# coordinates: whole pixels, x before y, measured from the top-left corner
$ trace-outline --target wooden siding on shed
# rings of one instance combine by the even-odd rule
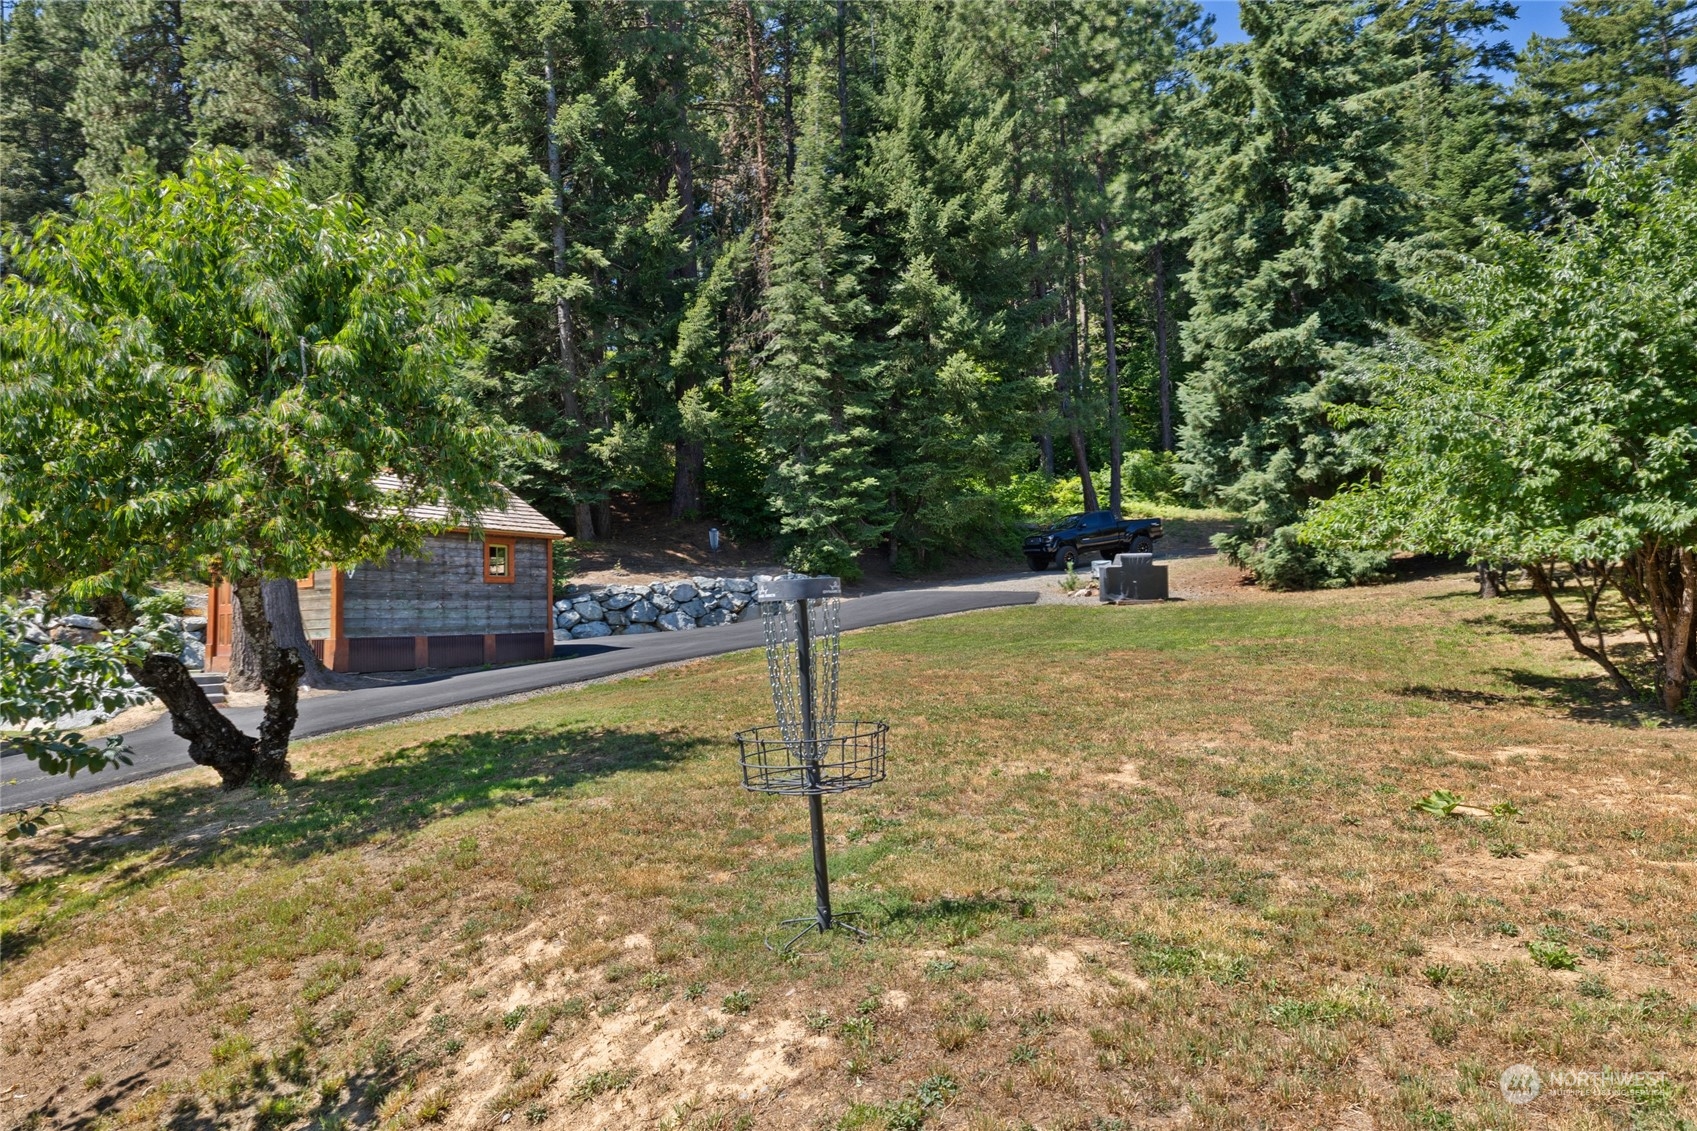
[[[297,590],[304,634],[310,640],[328,637],[330,626],[332,569],[324,568],[313,572],[313,586]]]
[[[514,542],[514,581],[510,584],[493,584],[483,580],[483,539],[448,533],[427,539],[421,557],[393,556],[381,565],[364,564],[346,574],[343,584],[343,632],[348,638],[539,632],[549,616],[548,567],[549,541],[520,537]]]

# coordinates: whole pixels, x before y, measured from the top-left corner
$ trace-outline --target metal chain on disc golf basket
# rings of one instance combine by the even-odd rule
[[[761,604],[769,677],[776,718],[786,742],[801,742],[810,737],[814,743],[826,743],[834,736],[838,696],[840,661],[839,599],[833,597],[802,602],[794,601],[765,602]],[[799,676],[798,635],[800,631],[800,609],[805,604],[811,645],[809,650],[812,697],[811,712],[815,732],[810,736],[804,734],[804,717]],[[804,575],[790,574],[779,580],[801,579]]]

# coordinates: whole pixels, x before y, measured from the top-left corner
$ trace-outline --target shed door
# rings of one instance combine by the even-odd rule
[[[216,616],[215,655],[228,656],[231,650],[231,627],[232,605],[231,589],[228,583],[220,583],[216,590]]]

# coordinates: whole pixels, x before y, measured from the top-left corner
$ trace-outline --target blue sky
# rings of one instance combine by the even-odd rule
[[[1508,26],[1507,37],[1517,49],[1524,46],[1529,35],[1535,33],[1547,36],[1558,36],[1565,33],[1565,26],[1561,18],[1561,3],[1557,0],[1522,0],[1518,5],[1518,18]],[[1246,38],[1238,25],[1237,14],[1239,3],[1235,0],[1202,0],[1201,7],[1215,18],[1214,31],[1220,42],[1237,42]]]

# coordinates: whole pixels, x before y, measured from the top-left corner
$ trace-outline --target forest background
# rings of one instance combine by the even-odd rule
[[[0,216],[11,239],[139,163],[176,171],[197,146],[230,146],[322,197],[354,196],[385,223],[431,232],[431,255],[454,291],[483,302],[472,379],[488,418],[551,441],[504,478],[583,540],[609,534],[616,495],[667,503],[673,516],[711,516],[742,538],[776,538],[796,567],[850,574],[866,552],[917,571],[951,554],[1008,547],[1018,522],[1068,508],[1202,501],[1244,516],[1219,546],[1270,585],[1338,584],[1372,575],[1383,555],[1318,547],[1296,535],[1312,504],[1375,474],[1374,430],[1343,409],[1372,403],[1388,340],[1439,339],[1456,329],[1433,281],[1466,271],[1490,228],[1549,231],[1587,207],[1581,190],[1589,164],[1620,150],[1650,158],[1679,143],[1697,59],[1697,6],[1687,0],[1600,0],[1563,6],[1564,35],[1507,41],[1516,5],[1499,0],[1243,4],[1242,42],[1215,44],[1211,17],[1189,0],[1128,3],[877,4],[819,0],[646,3],[344,0],[7,0],[0,11]]]

